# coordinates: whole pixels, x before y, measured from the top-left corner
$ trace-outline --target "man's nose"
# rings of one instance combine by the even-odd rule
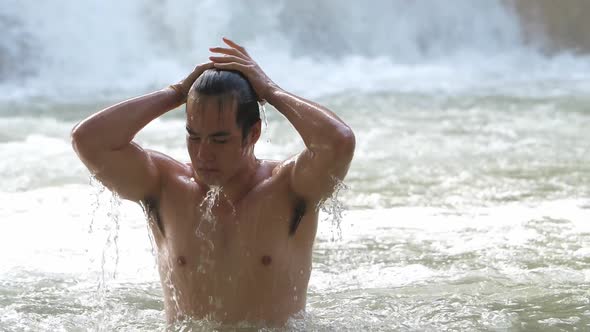
[[[207,140],[205,140],[199,144],[198,152],[197,157],[202,161],[214,161],[215,157],[215,155],[213,149],[212,143]]]

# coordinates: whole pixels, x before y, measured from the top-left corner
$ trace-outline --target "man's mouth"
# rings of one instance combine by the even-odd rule
[[[196,169],[198,170],[196,171],[200,172],[204,172],[209,173],[218,172],[219,170],[214,168],[202,167]]]

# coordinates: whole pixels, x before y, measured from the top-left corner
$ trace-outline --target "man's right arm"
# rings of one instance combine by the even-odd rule
[[[109,107],[93,115],[76,125],[72,131],[72,144],[81,161],[85,164],[92,174],[108,188],[117,193],[123,198],[138,202],[146,197],[155,195],[159,192],[160,184],[160,171],[151,154],[132,141],[136,134],[151,121],[165,113],[181,105],[183,101],[182,97],[175,89],[167,88],[146,95],[128,100]]]
[[[146,151],[132,141],[136,134],[151,121],[171,110],[183,104],[193,83],[206,70],[214,67],[212,62],[199,65],[183,80],[165,89],[125,101],[107,108],[87,118],[74,127],[72,131],[72,142],[74,149],[82,161],[96,178],[108,188],[126,199],[137,202],[149,198],[157,198],[160,191],[161,183],[162,158],[158,158],[156,154]]]

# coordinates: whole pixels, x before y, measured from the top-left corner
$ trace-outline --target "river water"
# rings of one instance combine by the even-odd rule
[[[455,1],[452,9],[444,1],[376,1],[373,7],[329,1],[271,2],[253,1],[248,6],[227,1],[177,2],[141,1],[72,2],[63,0],[45,4],[29,1],[5,1],[0,10],[0,23],[7,33],[0,45],[3,63],[0,67],[0,218],[0,331],[149,331],[165,329],[162,294],[145,217],[137,204],[119,200],[93,181],[72,150],[68,132],[79,120],[117,101],[160,88],[180,79],[196,62],[205,61],[207,47],[217,45],[224,34],[244,44],[274,80],[283,87],[328,106],[352,126],[357,138],[357,149],[345,186],[324,208],[315,245],[306,315],[288,322],[287,330],[302,331],[582,331],[590,328],[590,58],[564,50],[548,56],[523,38],[516,15],[500,1]],[[178,109],[149,124],[135,139],[142,145],[188,162],[184,136],[183,111]],[[259,158],[287,158],[304,147],[291,126],[271,107],[266,108],[267,123],[255,152]],[[193,322],[192,330],[214,330],[214,322]]]

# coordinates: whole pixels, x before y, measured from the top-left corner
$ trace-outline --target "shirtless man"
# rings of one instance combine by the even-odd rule
[[[211,48],[211,62],[200,65],[184,80],[167,88],[111,106],[91,116],[75,126],[72,132],[73,146],[81,160],[102,183],[125,199],[140,203],[146,211],[158,254],[158,268],[163,289],[166,316],[169,323],[189,318],[198,319],[207,318],[224,323],[246,322],[271,326],[283,326],[290,316],[305,309],[307,288],[312,266],[312,248],[316,234],[319,204],[332,194],[336,183],[345,177],[354,153],[355,138],[350,128],[332,112],[321,106],[286,92],[270,80],[244,49],[232,41],[224,38],[227,46]],[[306,147],[301,153],[285,161],[258,160],[252,152],[262,130],[257,101],[267,101],[290,121],[302,138]],[[187,145],[191,163],[185,164],[159,152],[144,149],[132,141],[135,135],[151,121],[186,102]],[[208,212],[207,193],[216,187],[221,192]]]

